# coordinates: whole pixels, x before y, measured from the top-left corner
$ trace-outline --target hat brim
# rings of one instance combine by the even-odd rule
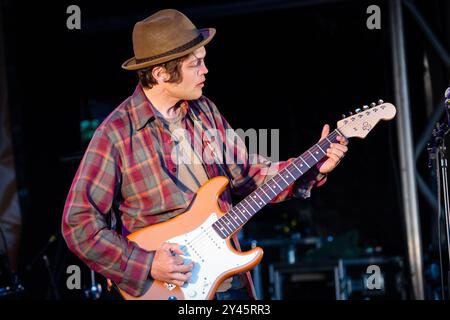
[[[136,70],[148,67],[154,65],[169,61],[186,55],[203,46],[210,42],[214,36],[216,32],[216,28],[207,28],[203,29],[199,29],[199,32],[203,35],[203,40],[195,45],[180,52],[163,57],[141,63],[136,63],[136,58],[134,57],[126,61],[122,64],[122,68],[126,70]]]

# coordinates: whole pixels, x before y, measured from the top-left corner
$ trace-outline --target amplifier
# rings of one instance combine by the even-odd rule
[[[271,299],[278,300],[367,300],[385,299],[402,300],[407,299],[407,294],[402,257],[363,257],[355,259],[342,259],[312,263],[280,264],[269,264],[269,278]]]
[[[340,285],[339,284],[339,270],[336,263],[330,262],[331,263],[311,264],[304,264],[278,265],[275,264],[269,265],[269,281],[271,285],[270,291],[272,294],[271,299],[276,300],[336,300],[339,296]]]

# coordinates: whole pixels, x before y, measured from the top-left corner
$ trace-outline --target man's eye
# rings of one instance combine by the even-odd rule
[[[192,66],[196,67],[201,65],[202,61],[202,59],[201,61],[200,59],[196,61]]]

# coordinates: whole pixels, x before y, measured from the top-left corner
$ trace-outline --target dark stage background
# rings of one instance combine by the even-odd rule
[[[86,144],[81,137],[80,122],[84,120],[101,120],[131,94],[137,82],[135,75],[120,68],[121,63],[133,55],[131,34],[134,23],[163,8],[173,7],[187,14],[198,27],[216,27],[217,35],[207,47],[206,65],[209,69],[204,94],[213,100],[234,128],[280,129],[280,159],[298,156],[319,139],[323,124],[328,123],[334,128],[341,115],[378,99],[393,102],[393,78],[387,1],[297,1],[240,3],[236,1],[123,2],[79,1],[54,3],[42,2],[3,1],[7,69],[19,191],[24,222],[19,273],[30,298],[53,298],[48,273],[38,253],[47,253],[60,298],[84,298],[83,292],[65,290],[66,268],[68,264],[82,264],[67,249],[59,231],[64,202]],[[267,242],[266,254],[262,262],[264,297],[269,298],[275,293],[269,284],[269,265],[287,262],[289,244],[296,243],[296,263],[342,258],[387,257],[397,256],[407,262],[399,174],[396,125],[394,121],[380,123],[365,140],[351,140],[347,157],[329,177],[325,185],[313,191],[311,198],[305,201],[295,200],[266,207],[247,225],[242,236],[245,247],[252,240]],[[431,63],[433,87],[439,100],[450,78],[409,15],[405,13],[405,30],[414,134],[416,140],[424,128],[431,113],[425,107],[423,58],[425,51]],[[415,1],[437,35],[448,48],[448,24],[443,23],[444,9],[448,18],[448,2],[435,1]],[[428,270],[436,261],[436,251],[432,242],[434,211],[420,198],[424,254]],[[73,3],[81,7],[81,30],[68,30],[66,8]],[[381,7],[381,30],[368,30],[366,8],[374,3]],[[300,243],[302,239],[321,240],[321,251]],[[426,152],[417,168],[428,181]],[[431,276],[427,284],[430,299],[437,279]],[[83,266],[83,287],[89,284],[89,270]],[[46,247],[47,241],[54,234],[58,239]],[[405,287],[408,297],[411,293],[407,280]]]

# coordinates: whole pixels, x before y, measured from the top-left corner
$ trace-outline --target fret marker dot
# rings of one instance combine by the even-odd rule
[[[262,205],[262,202],[259,202],[260,205]]]

